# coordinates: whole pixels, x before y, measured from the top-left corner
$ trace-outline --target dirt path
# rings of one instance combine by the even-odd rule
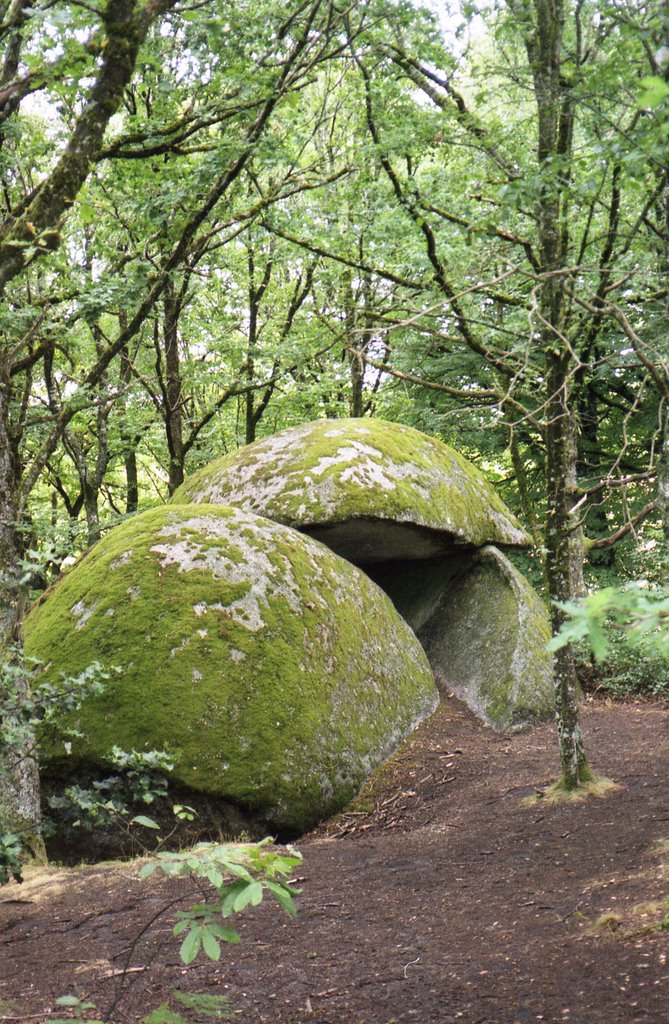
[[[370,811],[342,816],[298,844],[304,855],[298,918],[293,922],[268,905],[243,915],[241,945],[226,948],[219,964],[202,961],[185,970],[179,961],[168,918],[161,918],[133,945],[144,924],[172,897],[194,897],[184,882],[141,883],[130,866],[56,874],[0,892],[0,1021],[40,1022],[52,1019],[55,997],[68,991],[91,996],[102,1014],[124,987],[112,1016],[113,1024],[130,1024],[163,1001],[171,988],[229,994],[234,1019],[247,1024],[522,1024],[537,1022],[580,1024],[669,1024],[669,934],[653,927],[669,910],[659,902],[669,894],[669,840],[669,712],[657,706],[587,704],[582,720],[592,766],[621,784],[617,791],[582,804],[524,805],[521,800],[556,773],[554,730],[549,725],[518,736],[501,737],[475,723],[459,704],[447,703],[406,745],[370,801]],[[604,914],[609,923],[592,926]]]

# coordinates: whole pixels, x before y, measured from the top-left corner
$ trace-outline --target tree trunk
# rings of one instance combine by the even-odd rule
[[[137,458],[134,450],[128,450],[124,457],[124,461],[126,480],[126,513],[129,514],[135,513],[138,509],[139,493]]]
[[[244,398],[245,420],[245,442],[247,445],[253,443],[256,439],[256,430],[257,420],[255,414],[255,404],[253,391],[248,391]],[[254,366],[253,361],[250,356],[247,360],[247,369],[246,374],[249,384],[253,383],[254,371]]]
[[[523,517],[529,528],[537,548],[543,548],[543,536],[535,512],[535,504],[530,496],[525,465],[520,449],[515,431],[511,428],[510,432],[509,451],[518,490],[518,494]]]
[[[349,412],[350,417],[362,417],[364,413],[364,377],[365,365],[364,356],[366,339],[358,334],[359,311],[353,285],[353,276],[351,271],[348,267],[343,274],[343,287],[344,325],[346,344],[345,356],[348,364],[350,381]],[[369,284],[368,277],[364,284]],[[364,285],[361,291],[366,289]]]
[[[669,382],[665,375],[665,384],[663,400],[662,438],[657,481],[657,496],[658,510],[660,514],[665,544],[665,567],[669,561],[667,554],[669,550]],[[664,256],[662,270],[666,281],[669,281],[669,184],[664,190],[662,198],[664,219]],[[667,5],[667,12],[664,23],[665,39],[669,40],[669,5]],[[665,304],[665,320],[669,327],[669,292]],[[669,575],[669,567],[666,567],[663,575],[666,579]],[[669,77],[669,68],[664,76]]]
[[[535,21],[526,34],[526,45],[533,78],[538,125],[537,158],[543,182],[537,210],[541,259],[541,274],[538,287],[538,333],[545,356],[546,378],[546,496],[547,500],[546,565],[553,631],[558,632],[565,613],[555,604],[574,600],[582,594],[583,543],[581,529],[570,514],[577,495],[577,422],[569,403],[573,364],[571,351],[565,340],[564,281],[562,272],[568,258],[569,243],[568,190],[573,141],[574,111],[570,87],[562,67],[564,0],[534,0]],[[573,649],[569,645],[556,653],[554,662],[556,713],[563,788],[572,789],[591,777],[585,754],[578,720],[578,686]]]
[[[84,507],[87,526],[87,541],[88,547],[100,540],[101,534],[99,512],[99,490],[95,481],[91,481],[86,472],[83,484]]]
[[[23,638],[22,627],[27,595],[22,578],[21,561],[23,553],[16,497],[18,482],[18,469],[10,426],[10,382],[8,374],[4,374],[0,384],[0,721],[2,728],[0,735],[0,833],[9,832],[15,833],[27,849],[40,858],[44,856],[41,828],[38,764],[33,754],[31,730],[21,718],[20,708],[31,692],[23,658]],[[20,732],[19,743],[11,743],[11,735]],[[13,708],[8,709],[8,698]],[[24,746],[26,735],[29,742]]]
[[[178,324],[181,307],[172,282],[168,281],[164,293],[164,335],[166,422],[167,437],[170,460],[168,488],[170,495],[184,482],[184,462],[182,396],[182,389],[178,340]]]
[[[350,417],[362,417],[365,411],[364,402],[364,357],[360,348],[353,349],[349,348],[348,353],[348,359],[350,372],[351,388],[351,394],[349,403]]]
[[[576,499],[576,421],[569,407],[568,376],[570,365],[568,354],[549,351],[546,363],[548,388],[550,397],[547,410],[548,420],[546,439],[547,459],[546,475],[547,481],[546,573],[551,603],[551,619],[554,634],[558,632],[565,618],[565,612],[556,604],[572,601],[583,593],[582,573],[583,553],[582,532],[571,516],[571,510]],[[576,674],[573,648],[569,645],[558,650],[554,656],[555,699],[562,784],[566,789],[573,789],[591,777],[584,750],[578,716],[579,689]]]
[[[81,502],[83,506],[86,519],[87,531],[87,543],[89,547],[98,541],[101,535],[99,513],[99,493],[108,459],[106,430],[98,434],[98,456],[96,460],[96,467],[93,471],[90,466],[87,453],[84,449],[79,439],[73,432],[68,430],[64,435],[64,445],[76,468],[80,483],[81,492]]]
[[[259,339],[259,320],[262,301],[273,274],[273,260],[271,256],[267,259],[262,279],[256,286],[256,272],[254,250],[249,248],[247,261],[249,286],[248,290],[249,318],[246,370],[246,378],[249,385],[253,385],[255,376],[255,357],[258,351]],[[256,440],[257,426],[263,414],[272,392],[266,395],[266,400],[257,407],[254,390],[249,390],[245,397],[245,443],[250,444]]]
[[[124,452],[123,456],[126,480],[126,513],[131,514],[138,510],[139,491],[136,446],[138,439],[127,423],[127,406],[125,392],[119,399],[119,404],[122,421],[121,433],[123,438]],[[124,346],[120,354],[120,367],[119,374],[120,382],[124,389],[131,383],[132,371],[128,346]],[[123,331],[127,326],[127,317],[124,310],[119,312],[119,326]]]

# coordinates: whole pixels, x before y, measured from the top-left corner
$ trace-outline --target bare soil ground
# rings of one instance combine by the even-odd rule
[[[522,803],[557,773],[554,729],[549,724],[515,736],[500,736],[476,723],[460,704],[449,701],[414,734],[355,811],[336,818],[297,844],[304,854],[298,919],[291,920],[269,903],[240,916],[241,945],[226,947],[218,965],[202,959],[185,969],[170,927],[169,901],[195,898],[187,880],[138,880],[136,864],[37,873],[22,886],[12,885],[0,891],[0,1021],[41,1022],[57,1017],[55,998],[67,992],[93,998],[99,1015],[118,1024],[134,1024],[166,998],[171,988],[229,995],[232,1019],[248,1024],[502,1024],[667,1024],[669,1020],[669,933],[656,927],[669,909],[663,902],[669,894],[669,712],[658,705],[587,702],[582,716],[586,744],[594,769],[618,782],[619,789],[583,803]]]

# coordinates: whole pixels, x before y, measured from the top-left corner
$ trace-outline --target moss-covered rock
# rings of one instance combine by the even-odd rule
[[[185,787],[220,798],[284,833],[299,833],[353,797],[365,777],[436,704],[438,699],[433,677],[418,641],[385,596],[363,573],[296,531],[236,509],[199,505],[154,509],[109,532],[32,610],[26,622],[26,653],[46,663],[45,677],[54,681],[60,672],[75,674],[96,660],[121,669],[101,697],[88,697],[75,717],[84,738],[76,743],[78,763],[61,748],[48,751],[48,770],[67,773],[101,764],[114,743],[127,750],[164,749],[176,752],[175,782]]]
[[[236,506],[310,533],[356,564],[382,559],[426,557],[463,545],[477,547],[487,543],[513,545],[529,543],[529,538],[481,473],[450,447],[410,427],[373,419],[319,420],[281,432],[220,458],[189,478],[175,494],[172,501],[218,503]]]
[[[551,658],[545,647],[551,635],[547,611],[535,591],[502,553],[490,545],[470,555],[463,554],[422,563],[389,564],[376,567],[375,578],[391,597],[400,613],[415,631],[425,650],[441,690],[454,691],[480,717],[498,729],[514,729],[553,716],[554,698]]]

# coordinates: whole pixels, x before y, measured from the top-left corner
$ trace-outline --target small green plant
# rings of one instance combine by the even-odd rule
[[[23,881],[21,871],[22,867],[23,847],[19,836],[11,832],[0,833],[0,885],[8,884],[12,879],[19,883]]]
[[[95,1010],[95,1004],[86,999],[82,1000],[73,995],[64,995],[56,999],[56,1005],[71,1012],[74,1015],[66,1019],[61,1018],[53,1020],[50,1024],[72,1024],[72,1021],[77,1021],[81,1024],[105,1024],[99,1019],[94,1019],[88,1016],[90,1010]]]
[[[290,885],[287,879],[301,863],[301,855],[289,846],[285,853],[273,847],[271,837],[258,843],[244,844],[198,844],[192,851],[183,853],[161,853],[140,871],[145,879],[158,869],[169,876],[187,875],[211,884],[217,897],[209,903],[196,905],[178,915],[172,934],[181,938],[180,957],[185,964],[191,964],[201,951],[212,960],[217,961],[221,954],[221,942],[240,942],[239,933],[224,921],[248,906],[257,906],[268,891],[291,917],[296,915],[294,896],[299,892]]]
[[[197,993],[180,992],[174,989],[171,994],[171,1000],[179,1003],[184,1009],[186,1016],[181,1012],[172,1010],[168,1000],[145,1018],[140,1024],[188,1024],[192,1021],[201,1022],[204,1017],[213,1020],[229,1020],[233,1016],[226,996],[221,996]]]
[[[139,1021],[138,1024],[202,1024],[204,1018],[211,1020],[229,1020],[232,1016],[227,997],[214,995],[184,992],[173,990],[169,999]],[[73,1020],[80,1024],[105,1024],[98,1018],[91,1018],[88,1014],[96,1009],[95,1004],[86,999],[82,1000],[73,995],[65,995],[55,1000],[58,1006],[71,1012],[72,1016],[52,1020],[50,1024],[73,1024]],[[173,1009],[171,1005],[176,1002],[184,1011]]]
[[[61,794],[46,796],[44,826],[46,835],[70,835],[77,829],[91,830],[102,825],[121,822],[126,819],[135,824],[154,829],[159,828],[152,819],[140,814],[130,818],[131,809],[137,806],[148,805],[167,794],[167,775],[174,766],[169,755],[162,751],[128,752],[114,746],[110,755],[110,764],[116,771],[100,781],[93,782],[91,787],[69,786]],[[180,817],[192,810],[176,804],[175,814]]]
[[[183,936],[180,949],[181,960],[187,965],[193,962],[201,951],[212,960],[219,961],[221,953],[221,942],[240,942],[240,936],[234,928],[221,922],[249,907],[259,905],[267,891],[291,917],[296,915],[294,897],[299,891],[286,880],[302,862],[301,854],[290,846],[280,851],[269,837],[257,843],[231,844],[202,843],[186,853],[162,853],[142,868],[140,874],[147,879],[158,869],[170,877],[188,875],[200,882],[210,883],[216,897],[209,903],[194,906],[187,911],[177,913],[173,934],[178,937]],[[173,990],[170,998],[141,1020],[137,1024],[200,1024],[203,1019],[226,1020],[232,1017],[226,996],[190,993]],[[99,1019],[89,1017],[89,1011],[95,1010],[95,1005],[74,995],[64,995],[57,1000],[57,1005],[69,1010],[72,1016],[67,1019],[54,1020],[51,1024],[104,1024]],[[170,1002],[180,1003],[180,1009],[173,1009]]]
[[[77,676],[63,677],[58,687],[48,684],[34,686],[34,681],[40,667],[37,662],[25,663],[19,650],[15,649],[6,660],[0,663],[0,720],[2,724],[0,735],[0,771],[3,783],[11,787],[15,785],[13,773],[23,760],[38,757],[37,729],[56,729],[55,720],[60,713],[75,710],[87,695],[101,693],[111,673],[106,671],[96,662]],[[21,881],[20,864],[26,853],[23,849],[23,836],[9,832],[0,832],[0,886],[12,880]]]

